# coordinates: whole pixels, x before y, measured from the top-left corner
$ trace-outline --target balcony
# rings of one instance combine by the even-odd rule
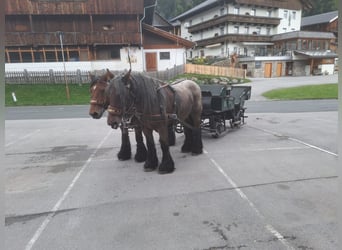
[[[188,32],[191,33],[197,32],[206,29],[217,26],[219,26],[227,22],[240,23],[252,24],[261,25],[271,25],[276,26],[280,24],[280,18],[264,17],[257,16],[243,15],[238,15],[229,14],[221,16],[195,25],[193,25],[188,28]]]
[[[133,32],[68,32],[64,32],[63,44],[68,45],[90,45],[99,44],[103,45],[108,44],[140,44],[140,34]],[[60,45],[59,36],[54,32],[43,32],[45,33],[37,32],[6,32],[5,39],[5,46],[27,46]]]
[[[228,42],[271,42],[271,36],[265,35],[258,35],[240,34],[225,34],[227,35],[217,36],[213,37],[196,41],[198,47],[203,47],[208,45],[213,44]]]

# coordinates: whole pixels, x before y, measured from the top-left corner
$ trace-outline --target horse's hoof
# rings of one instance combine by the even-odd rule
[[[152,164],[150,164],[147,162],[145,162],[144,167],[144,171],[147,172],[151,172],[156,170],[158,165],[158,161],[156,165]]]
[[[144,166],[144,172],[152,172],[156,170],[156,168],[145,168]]]
[[[135,158],[134,158],[136,162],[141,163],[141,162],[145,162],[147,157],[146,158],[146,154],[145,156],[135,155]]]
[[[158,174],[168,174],[174,172],[175,168],[171,168],[173,169],[166,170],[162,170],[158,169]]]
[[[131,155],[122,155],[118,154],[117,156],[120,161],[123,161],[131,159]]]
[[[191,152],[191,148],[189,147],[182,147],[181,150],[182,153],[190,153]]]
[[[191,154],[192,156],[196,156],[202,154],[204,152],[192,152]]]

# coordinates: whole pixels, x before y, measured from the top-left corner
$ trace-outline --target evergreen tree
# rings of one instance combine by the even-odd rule
[[[313,7],[312,9],[303,11],[303,16],[308,16],[320,14],[328,12],[337,10],[338,8],[338,0],[311,0]]]
[[[158,0],[157,5],[157,9],[160,14],[166,19],[170,19],[179,15],[192,8],[205,1],[206,0]]]

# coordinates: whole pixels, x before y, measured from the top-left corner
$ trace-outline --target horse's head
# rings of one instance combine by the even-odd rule
[[[90,74],[91,81],[90,90],[91,97],[90,104],[89,115],[95,119],[97,119],[101,118],[104,112],[107,108],[109,103],[108,98],[106,95],[105,90],[108,85],[108,82],[115,76],[107,69],[106,73],[103,75],[99,77]]]
[[[118,76],[113,78],[107,89],[107,93],[109,104],[107,111],[108,113],[107,120],[107,124],[113,128],[113,129],[117,129],[120,125],[122,123],[123,117],[128,111],[129,107],[131,107],[133,102],[130,95],[131,91],[131,85],[130,76],[131,70],[123,76]]]

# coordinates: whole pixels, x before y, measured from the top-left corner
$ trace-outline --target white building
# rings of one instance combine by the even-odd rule
[[[180,22],[181,36],[196,43],[196,47],[188,51],[187,58],[212,56],[217,57],[226,57],[235,53],[241,56],[252,56],[259,55],[264,56],[269,54],[268,49],[273,45],[271,38],[273,35],[300,30],[302,9],[308,5],[307,1],[303,0],[291,0],[283,1],[275,0],[271,1],[267,0],[208,0],[172,19],[171,22]]]

